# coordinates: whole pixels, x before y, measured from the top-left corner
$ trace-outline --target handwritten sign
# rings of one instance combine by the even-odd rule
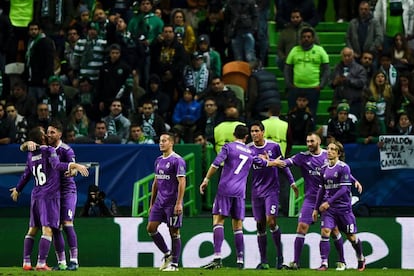
[[[386,135],[380,136],[379,141],[383,143],[383,147],[380,150],[380,162],[381,170],[401,169],[414,168],[414,135]]]

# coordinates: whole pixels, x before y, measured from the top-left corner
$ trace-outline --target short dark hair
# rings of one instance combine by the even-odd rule
[[[29,139],[30,140],[38,144],[43,144],[44,142],[44,131],[42,134],[42,130],[43,128],[39,126],[37,126],[33,128],[29,131],[28,137]]]
[[[56,119],[55,119],[48,125],[51,127],[53,127],[57,129],[58,131],[63,132],[63,126],[61,122],[62,121],[60,121]]]
[[[234,131],[234,136],[238,139],[244,139],[249,134],[249,130],[247,126],[240,124],[238,125],[237,125]]]
[[[258,120],[254,121],[252,124],[251,122],[250,129],[254,126],[258,126],[262,132],[263,130],[264,132],[265,128],[262,122]]]

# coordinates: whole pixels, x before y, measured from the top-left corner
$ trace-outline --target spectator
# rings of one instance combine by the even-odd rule
[[[361,58],[359,60],[360,64],[362,65],[366,72],[367,79],[367,83],[365,85],[366,87],[369,86],[369,83],[372,78],[373,74],[376,70],[374,62],[375,57],[374,54],[368,51],[364,51],[362,54]]]
[[[359,5],[359,15],[357,18],[353,18],[349,23],[346,35],[346,46],[354,50],[354,54],[356,59],[360,59],[363,52],[370,52],[376,57],[378,53],[382,50],[382,46],[384,33],[377,19],[372,16],[369,3],[366,1],[361,1]]]
[[[365,95],[365,99],[376,102],[376,112],[378,119],[384,121],[387,131],[394,128],[395,124],[394,117],[394,98],[391,86],[388,82],[385,74],[381,71],[377,71],[373,76],[370,83],[369,90],[366,91]]]
[[[99,103],[99,110],[103,116],[107,116],[112,100],[116,98],[121,101],[124,106],[128,105],[129,97],[126,93],[122,93],[124,87],[125,90],[125,85],[128,78],[131,74],[131,68],[124,62],[120,59],[121,55],[121,47],[117,44],[112,44],[109,48],[109,60],[105,62],[100,70],[99,75],[99,79],[97,83],[97,91],[100,91],[97,94],[97,100]]]
[[[195,50],[196,48],[196,37],[193,29],[190,24],[187,24],[186,21],[184,11],[180,9],[176,9],[172,14],[171,19],[174,28],[174,32],[179,42],[182,43],[187,54],[191,55]]]
[[[414,1],[397,1],[394,3],[390,4],[390,2],[386,0],[377,0],[375,7],[374,16],[379,22],[384,34],[383,50],[386,52],[389,51],[394,37],[398,33],[404,33],[407,38],[412,38],[414,34],[414,15],[412,12],[414,9]]]
[[[313,29],[309,28],[303,28],[301,32],[301,44],[292,48],[286,60],[286,64],[284,70],[285,80],[289,91],[288,96],[288,101],[289,109],[293,108],[298,94],[305,93],[309,101],[309,107],[315,120],[317,120],[316,115],[320,92],[320,91],[328,81],[329,75],[329,58],[323,47],[314,44],[315,33]]]
[[[154,107],[154,111],[159,115],[165,120],[170,116],[168,112],[170,104],[170,99],[162,90],[161,85],[161,81],[158,75],[152,74],[149,79],[149,88],[148,92],[143,95],[139,100],[139,107],[145,102],[152,101]]]
[[[273,73],[266,70],[256,63],[252,63],[253,70],[248,80],[248,84],[247,95],[248,100],[246,104],[246,112],[248,120],[255,119],[261,120],[267,118],[267,114],[268,108],[272,105],[280,105],[280,96],[278,88],[276,79]]]
[[[268,22],[269,18],[270,6],[271,0],[263,0],[257,2],[258,10],[258,27],[256,36],[258,53],[257,56],[259,61],[261,65],[265,66],[267,63],[267,57],[269,44],[268,33]]]
[[[224,111],[227,105],[231,104],[237,107],[239,113],[242,109],[242,103],[237,97],[234,91],[227,87],[225,85],[221,77],[217,76],[213,76],[211,80],[210,87],[205,91],[207,92],[198,99],[202,99],[212,97],[215,101],[217,106],[217,110],[219,117],[224,118]]]
[[[170,98],[170,106],[169,110],[172,112],[174,105],[178,98],[177,90],[183,74],[183,70],[187,62],[187,56],[183,46],[175,37],[174,30],[172,25],[165,25],[163,28],[163,34],[156,40],[155,40],[151,46],[151,72],[157,74],[161,78],[163,90]]]
[[[327,139],[326,143],[329,144],[336,140],[344,144],[349,143],[353,143],[356,141],[355,130],[355,125],[351,118],[348,117],[349,112],[350,108],[349,104],[345,102],[341,102],[337,107],[337,117],[330,121],[329,120],[327,134]]]
[[[392,57],[391,52],[383,52],[380,57],[380,65],[379,70],[383,72],[387,80],[389,85],[394,89],[398,83],[399,73],[392,63]]]
[[[109,134],[107,129],[107,125],[105,121],[101,120],[96,122],[94,132],[93,134],[87,137],[80,137],[74,141],[77,143],[86,144],[121,144],[121,139],[119,136],[115,135]]]
[[[36,115],[32,116],[28,118],[28,122],[29,130],[30,130],[35,127],[40,126],[44,129],[47,130],[47,129],[49,125],[52,120],[50,114],[48,106],[46,103],[41,102],[37,104]]]
[[[27,91],[27,87],[24,82],[20,81],[18,81],[13,85],[10,97],[9,96],[8,102],[10,102],[14,103],[18,113],[23,116],[27,118],[29,118],[35,115],[37,111],[32,107],[36,106],[36,99],[32,96],[28,95]]]
[[[205,20],[200,21],[198,27],[198,35],[207,35],[210,39],[209,47],[215,50],[220,53],[221,60],[224,64],[227,60],[227,53],[226,55],[227,44],[224,39],[225,35],[224,30],[224,22],[222,19],[221,8],[214,5],[209,5],[207,14]]]
[[[12,103],[7,103],[6,106],[7,117],[14,123],[15,127],[15,138],[10,142],[21,144],[25,142],[27,138],[28,132],[28,126],[26,118],[18,113],[16,108],[14,104]]]
[[[362,115],[363,95],[363,90],[367,82],[366,72],[363,67],[354,60],[354,51],[350,48],[346,47],[342,49],[341,54],[342,61],[336,65],[332,75],[332,79],[331,86],[335,89],[333,97],[333,103],[339,104],[338,103],[345,98],[350,106],[350,113],[355,114],[359,119]]]
[[[404,72],[400,74],[399,79],[399,84],[397,88],[393,92],[395,97],[394,106],[393,110],[398,110],[402,109],[402,108],[406,110],[408,114],[414,114],[414,86],[412,73]]]
[[[0,6],[0,72],[4,72],[5,66],[6,63],[7,65],[10,61],[11,56],[10,55],[13,51],[12,47],[13,47],[12,43],[15,38],[15,30],[14,30],[9,17]]]
[[[234,56],[234,60],[251,62],[256,60],[255,45],[255,41],[254,34],[257,30],[258,26],[258,13],[256,4],[254,0],[229,0],[224,10],[225,33],[224,34],[225,41],[230,42]]]
[[[221,67],[222,69],[222,64],[220,54],[214,49],[210,47],[210,39],[208,35],[204,34],[198,37],[197,46],[197,51],[203,55],[204,60],[211,75],[221,76],[222,74]]]
[[[206,97],[204,101],[204,112],[202,113],[200,121],[198,125],[199,129],[200,132],[203,133],[206,140],[211,143],[214,144],[214,129],[220,121],[219,115],[217,111],[217,105],[215,99],[210,97]]]
[[[63,123],[67,123],[67,115],[70,108],[70,103],[66,99],[63,88],[61,85],[61,81],[59,76],[51,75],[48,80],[48,88],[45,95],[40,101],[48,105],[49,112],[51,117],[58,120]]]
[[[379,140],[379,136],[385,134],[386,132],[385,126],[383,121],[379,121],[376,114],[376,104],[372,102],[367,102],[365,105],[365,112],[363,117],[359,121],[357,125],[356,133],[357,139],[356,137],[356,142],[362,144],[377,144]]]
[[[39,23],[33,21],[28,24],[29,38],[28,46],[26,51],[25,68],[25,74],[29,89],[28,90],[28,94],[39,100],[44,96],[49,76],[54,75],[54,67],[55,47],[53,41],[43,33]]]
[[[76,67],[75,62],[75,58],[74,54],[75,50],[75,46],[77,42],[80,38],[80,36],[76,27],[69,27],[67,30],[67,38],[65,42],[63,54],[62,52],[60,56],[61,63],[66,61],[66,65],[68,68],[72,68],[72,69]]]
[[[82,77],[79,81],[79,89],[78,87],[79,92],[74,96],[73,103],[75,105],[81,105],[84,109],[85,114],[94,122],[98,121],[101,117],[99,115],[98,104],[96,100],[96,92],[91,81],[88,77]]]
[[[142,131],[142,127],[139,125],[135,124],[131,124],[130,128],[129,137],[127,144],[154,144],[154,142],[152,139],[152,138],[145,136],[144,132]]]
[[[141,125],[145,136],[149,137],[154,140],[155,143],[157,143],[161,134],[166,131],[165,123],[162,117],[155,112],[154,105],[152,101],[148,101],[143,103],[142,108],[142,112],[134,113],[130,118],[131,122],[135,124]]]
[[[57,1],[45,1],[47,2],[42,2],[35,6],[35,11],[33,11],[37,14],[34,18],[39,17],[40,23],[43,27],[42,28],[47,35],[57,37],[62,29],[66,29],[72,22],[75,12],[73,1],[65,1],[61,2]]]
[[[72,144],[76,142],[75,135],[75,131],[72,129],[66,129],[64,132],[63,141],[68,144]]]
[[[93,15],[92,22],[96,25],[97,29],[97,35],[99,39],[102,39],[107,41],[109,45],[115,43],[115,32],[116,28],[115,24],[109,21],[107,14],[106,14],[104,9],[99,7],[95,7],[93,11]]]
[[[276,2],[275,1],[277,10],[275,19],[278,29],[282,29],[286,27],[289,23],[291,14],[293,10],[299,10],[301,14],[304,21],[314,27],[319,23],[319,17],[315,7],[315,4],[313,0],[280,0]]]
[[[174,132],[178,133],[183,139],[185,143],[193,143],[193,135],[196,129],[198,121],[201,115],[201,104],[194,99],[195,95],[195,91],[194,87],[189,87],[184,90],[183,97],[179,101],[175,107],[172,120],[174,124],[173,128]]]
[[[214,143],[216,153],[219,153],[224,144],[234,141],[234,137],[233,135],[236,125],[245,125],[244,119],[240,118],[239,111],[234,104],[229,104],[225,109],[224,113],[225,115],[224,120],[217,125],[214,129]]]
[[[202,157],[202,175],[205,175],[208,169],[208,167],[212,158],[211,154],[213,146],[206,138],[201,132],[197,132],[194,134],[194,138],[193,143],[201,145]]]
[[[291,144],[298,145],[306,145],[306,138],[309,133],[313,131],[315,127],[315,123],[309,108],[308,105],[308,99],[303,95],[298,95],[296,101],[296,106],[288,112],[287,117],[287,122],[292,134],[293,139]]]
[[[74,68],[77,73],[78,77],[87,77],[94,83],[98,80],[100,68],[102,67],[104,59],[104,52],[107,42],[106,40],[98,38],[98,32],[99,28],[98,24],[93,22],[89,22],[87,26],[87,34],[86,38],[80,39],[77,42],[74,49]]]
[[[292,48],[300,44],[301,30],[305,27],[311,27],[311,25],[306,22],[304,22],[301,13],[300,9],[293,9],[290,14],[290,21],[286,25],[280,32],[278,41],[277,46],[277,55],[278,59],[277,61],[279,68],[283,71],[287,56]],[[315,33],[315,44],[319,44],[319,39]]]
[[[86,137],[89,135],[90,131],[90,122],[85,112],[85,109],[80,105],[76,105],[71,111],[68,122],[67,129],[69,129],[74,130],[75,138],[82,137]]]
[[[191,65],[185,66],[183,76],[183,87],[191,87],[195,88],[195,100],[199,100],[200,96],[208,87],[210,77],[210,73],[207,67],[207,65],[204,61],[204,57],[201,52],[195,51],[191,57]]]
[[[14,123],[7,115],[5,105],[2,103],[0,103],[0,145],[14,143],[16,134],[15,124]]]
[[[129,134],[129,128],[131,124],[130,120],[123,115],[122,112],[123,107],[121,101],[116,99],[111,102],[110,111],[109,115],[103,118],[103,121],[105,121],[107,125],[108,129],[108,134],[110,135],[114,135],[118,136],[121,140],[121,143],[124,144],[127,142]]]
[[[164,21],[153,13],[153,0],[142,0],[139,5],[139,12],[132,17],[128,24],[128,30],[131,34],[135,40],[140,42],[145,52],[145,57],[144,66],[141,73],[142,79],[141,85],[147,88],[147,83],[149,78],[150,72],[151,63],[150,50],[150,46],[159,36],[163,31]]]
[[[145,50],[146,46],[136,37],[127,29],[127,24],[123,18],[118,18],[116,24],[116,44],[120,46],[120,50],[121,54],[120,58],[122,62],[127,64],[132,70],[137,70],[142,76],[144,72],[144,69],[147,65],[146,55]]]
[[[395,128],[391,131],[391,134],[402,135],[414,135],[414,129],[412,124],[412,120],[409,114],[403,109],[398,111],[397,120],[397,124]]]
[[[414,56],[412,50],[408,45],[408,43],[406,37],[401,33],[399,33],[394,36],[394,38],[393,42],[391,46],[392,64],[400,73],[404,71],[410,71],[413,69],[414,65]]]

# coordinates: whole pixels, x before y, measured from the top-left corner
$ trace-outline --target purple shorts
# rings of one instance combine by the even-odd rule
[[[314,208],[315,203],[313,201],[305,199],[301,208],[299,215],[298,221],[305,224],[310,225],[313,223],[312,215]]]
[[[273,216],[277,217],[278,215],[279,199],[279,195],[276,193],[263,197],[258,197],[252,198],[252,209],[253,215],[256,221],[261,221],[266,220],[266,216]]]
[[[174,215],[174,206],[170,206],[164,207],[161,206],[155,202],[151,209],[151,211],[149,217],[149,221],[153,221],[162,222],[166,223],[168,227],[179,228],[183,227],[182,226],[182,214],[180,215]]]
[[[46,226],[58,229],[60,224],[60,216],[59,212],[60,208],[60,198],[54,198],[50,199],[31,199],[30,215],[30,219],[29,226],[32,227],[36,227],[41,228],[42,226]]]
[[[61,208],[60,219],[62,223],[65,221],[73,221],[75,216],[76,205],[77,199],[77,194],[75,193],[68,193],[66,194],[62,194],[61,203]]]
[[[230,197],[226,196],[216,195],[213,205],[212,214],[217,215],[221,215],[227,217],[231,216],[232,217],[230,218],[243,220],[245,216],[245,201],[243,198],[237,197]]]
[[[339,230],[347,234],[352,234],[357,233],[357,229],[355,216],[351,210],[349,210],[343,211],[345,210],[336,211],[333,209],[329,208],[329,209],[321,214],[321,228],[325,228],[332,229],[338,226]]]

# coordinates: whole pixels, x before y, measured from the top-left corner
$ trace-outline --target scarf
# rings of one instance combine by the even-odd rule
[[[56,108],[57,109],[53,110],[52,102],[52,98],[49,96],[45,97],[42,102],[48,105],[48,109],[51,117],[58,117],[59,119],[59,114],[65,114],[66,112],[66,99],[64,93],[60,92],[58,96],[57,97],[57,103]]]
[[[144,113],[142,116],[143,121],[142,125],[142,129],[146,137],[156,137],[156,133],[153,127],[154,120],[155,116],[152,113],[148,119],[146,119]]]
[[[190,66],[186,66],[184,73],[184,78],[186,87],[190,87],[192,86],[196,88],[196,92],[197,94],[202,92],[207,87],[208,83],[209,72],[206,64],[204,62],[199,70],[194,70],[194,68]]]

